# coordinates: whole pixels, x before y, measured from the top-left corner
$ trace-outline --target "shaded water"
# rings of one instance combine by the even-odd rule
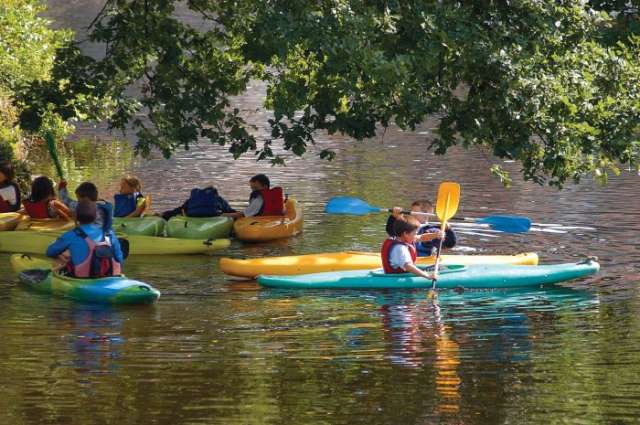
[[[513,423],[637,423],[640,416],[640,313],[639,176],[626,172],[603,189],[589,181],[561,192],[518,181],[507,191],[486,172],[493,160],[480,153],[455,150],[442,159],[426,151],[429,124],[413,134],[391,131],[381,140],[360,144],[320,136],[319,147],[304,159],[292,159],[285,168],[273,168],[249,158],[233,162],[223,148],[203,144],[170,160],[142,161],[133,157],[128,144],[103,140],[109,138],[95,129],[81,129],[78,136],[102,139],[97,143],[77,141],[67,144],[63,162],[73,185],[87,178],[99,184],[103,197],[111,197],[121,175],[132,172],[142,179],[145,191],[152,194],[157,212],[181,203],[191,187],[214,183],[233,205],[242,206],[248,195],[247,178],[262,171],[300,200],[305,210],[305,234],[282,242],[248,246],[236,242],[221,255],[254,257],[356,249],[377,250],[384,236],[384,215],[359,218],[323,215],[324,202],[332,196],[349,193],[381,206],[406,205],[416,197],[434,198],[438,182],[451,179],[462,184],[460,217],[504,213],[528,215],[538,222],[595,226],[597,231],[572,230],[564,234],[533,232],[521,235],[459,235],[461,252],[492,253],[538,251],[542,262],[574,261],[588,255],[598,255],[603,269],[597,276],[553,289],[452,293],[443,291],[435,306],[422,291],[388,292],[287,291],[261,290],[255,283],[235,281],[218,272],[218,257],[132,258],[125,267],[128,275],[156,286],[164,294],[155,307],[115,308],[84,305],[26,292],[10,273],[6,254],[0,257],[0,423],[238,424],[257,423],[353,424],[420,423],[482,424]],[[238,102],[256,124],[265,118],[259,111],[261,89],[257,88]],[[313,153],[331,145],[339,151],[336,162],[319,161]],[[53,175],[44,150],[30,153],[39,165],[37,171]],[[516,172],[517,164],[503,164]]]

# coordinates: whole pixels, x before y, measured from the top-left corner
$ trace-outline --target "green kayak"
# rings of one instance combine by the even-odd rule
[[[594,259],[589,259],[582,262],[551,265],[528,266],[516,265],[449,265],[441,267],[438,274],[437,288],[456,288],[460,287],[469,289],[494,288],[513,288],[549,285],[564,281],[580,278],[596,273],[599,269],[599,265]],[[293,276],[259,276],[256,281],[263,286],[275,288],[300,289],[396,289],[431,288],[433,282],[409,273],[397,274],[387,274],[380,270],[364,270],[318,273]],[[432,266],[423,269],[428,271],[432,270]]]
[[[129,241],[130,255],[175,255],[212,254],[218,250],[226,248],[230,245],[230,239],[216,239],[196,240],[134,235],[122,235],[122,239]],[[0,232],[0,252],[16,253],[17,252],[30,254],[43,255],[50,244],[54,242],[61,232],[12,231],[7,232]]]
[[[184,239],[213,239],[226,238],[229,236],[233,226],[233,219],[229,217],[197,217],[175,216],[170,219],[167,223],[166,230],[168,237]]]
[[[113,230],[120,234],[144,236],[162,236],[164,233],[166,222],[163,218],[154,216],[147,216],[143,217],[121,218],[117,217],[113,219]]]
[[[160,296],[160,292],[148,284],[127,278],[123,275],[103,278],[90,279],[86,278],[73,278],[51,271],[50,261],[35,259],[25,255],[13,255],[10,260],[13,269],[18,275],[21,282],[36,291],[68,298],[82,302],[109,304],[148,304],[157,301]]]

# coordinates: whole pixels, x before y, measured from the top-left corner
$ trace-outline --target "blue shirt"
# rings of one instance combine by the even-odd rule
[[[80,264],[86,260],[89,254],[89,248],[85,240],[78,235],[73,229],[63,234],[47,248],[46,256],[54,258],[63,253],[64,251],[69,250],[71,254],[71,262],[74,266]],[[90,239],[97,243],[102,241],[104,233],[100,226],[93,224],[86,224],[79,227]],[[110,238],[114,253],[114,259],[123,266],[124,260],[120,244],[114,232],[111,230],[105,235]]]

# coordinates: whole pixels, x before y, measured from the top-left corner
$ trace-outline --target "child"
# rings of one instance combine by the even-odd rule
[[[172,217],[180,215],[185,215],[191,217],[208,217],[225,216],[234,217],[238,214],[236,210],[230,207],[227,201],[219,195],[217,189],[212,186],[202,189],[195,188],[191,190],[189,199],[181,206],[172,210],[166,211],[161,215],[166,221]]]
[[[78,201],[74,201],[68,196],[67,183],[65,180],[61,180],[58,186],[59,194],[61,199],[67,207],[68,207],[75,213],[79,201],[85,200],[95,202],[96,204],[97,212],[95,224],[106,230],[112,229],[113,205],[105,200],[98,199],[99,196],[97,187],[92,182],[83,182],[76,188],[75,193]]]
[[[415,263],[417,255],[415,244],[419,223],[414,217],[408,217],[403,220],[396,220],[393,226],[393,231],[396,236],[386,239],[382,246],[381,253],[382,261],[384,272],[388,274],[403,273],[412,273],[417,276],[426,278],[431,280],[435,278],[433,274],[428,273],[416,267]]]
[[[121,180],[120,192],[114,196],[115,206],[114,217],[140,217],[146,208],[146,200],[141,191],[141,183],[135,176],[127,176]]]
[[[72,214],[68,207],[56,199],[53,182],[47,176],[41,176],[33,180],[30,197],[23,201],[25,209],[31,218],[40,219],[52,218],[70,220]]]
[[[443,235],[439,225],[429,225],[428,220],[428,214],[433,214],[433,206],[431,202],[427,200],[416,200],[411,205],[411,212],[424,213],[412,215],[420,224],[418,231],[418,241],[415,245],[419,256],[430,256],[437,255],[440,245],[440,241]],[[402,208],[396,207],[392,209],[392,214],[388,219],[386,226],[387,233],[391,236],[395,236],[393,233],[393,225],[398,219],[402,219]],[[443,242],[443,248],[451,248],[455,246],[457,241],[455,233],[449,225],[445,232],[445,238]]]
[[[242,217],[265,216],[281,216],[285,215],[284,195],[281,187],[270,188],[270,181],[266,175],[262,174],[258,174],[249,179],[249,184],[252,191],[249,200],[249,204],[243,212],[228,214],[236,218]]]
[[[72,276],[80,278],[94,278],[120,275],[122,270],[123,256],[119,242],[112,230],[105,231],[95,224],[97,212],[95,201],[81,200],[77,202],[76,213],[76,218],[79,224],[75,229],[65,233],[49,246],[46,252],[47,257],[56,258],[66,263],[66,270]]]
[[[9,161],[0,161],[0,213],[17,212],[21,207],[21,200],[20,191],[16,183],[14,182],[15,174],[13,166]]]

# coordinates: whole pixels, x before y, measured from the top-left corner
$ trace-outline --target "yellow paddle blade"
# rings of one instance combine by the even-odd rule
[[[456,214],[459,205],[460,195],[460,184],[453,182],[442,182],[439,187],[436,204],[436,214],[442,223],[444,224]]]

